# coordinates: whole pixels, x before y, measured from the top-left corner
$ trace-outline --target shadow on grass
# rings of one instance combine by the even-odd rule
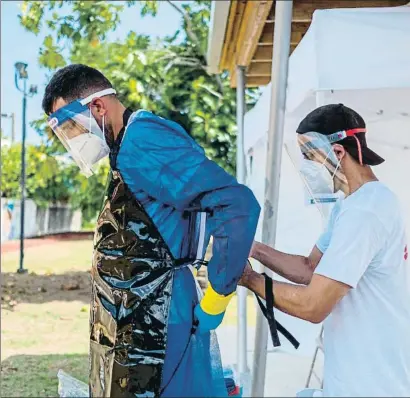
[[[2,306],[11,309],[18,303],[44,303],[57,300],[60,301],[81,301],[88,305],[90,298],[91,289],[89,272],[75,271],[77,272],[67,272],[63,274],[51,275],[42,275],[28,274],[18,275],[15,273],[1,273],[2,297]]]
[[[1,397],[57,397],[58,380],[57,375],[58,370],[61,369],[78,379],[84,382],[88,383],[88,355],[84,354],[72,354],[70,355],[40,355],[38,356],[24,355],[13,356],[1,362]]]

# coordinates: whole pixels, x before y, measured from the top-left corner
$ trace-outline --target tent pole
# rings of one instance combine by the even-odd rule
[[[237,87],[236,91],[237,101],[237,150],[236,161],[237,179],[239,183],[244,184],[245,182],[246,170],[244,147],[244,126],[245,104],[245,67],[238,65],[236,69],[237,79]],[[237,353],[237,363],[239,375],[243,375],[248,372],[247,357],[247,301],[246,303],[247,292],[246,288],[238,286],[237,291],[238,300],[237,305],[238,326]]]
[[[275,246],[277,224],[280,181],[281,162],[283,146],[284,124],[289,53],[290,48],[293,0],[275,2],[275,21],[273,47],[271,90],[271,101],[269,121],[265,189],[265,194],[263,218],[262,241],[271,247]],[[252,397],[264,397],[267,353],[268,325],[259,309],[257,317],[254,358],[252,378]]]

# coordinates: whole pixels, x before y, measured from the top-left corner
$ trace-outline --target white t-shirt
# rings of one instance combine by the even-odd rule
[[[410,397],[410,267],[404,221],[397,197],[386,186],[379,182],[368,182],[351,195],[336,204],[331,214],[327,228],[317,243],[317,247],[324,254],[314,273],[345,283],[352,287],[348,293],[335,307],[324,323],[324,346],[325,354],[324,377],[324,396],[376,397],[383,396]]]

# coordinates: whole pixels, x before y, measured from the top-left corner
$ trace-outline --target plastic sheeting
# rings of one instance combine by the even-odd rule
[[[174,262],[164,241],[142,207],[133,197],[117,171],[113,171],[107,194],[107,198],[97,222],[95,237],[92,273],[92,296],[90,320],[90,388],[91,396],[101,397],[108,396],[159,396],[166,345],[167,325],[171,294]]]
[[[170,310],[168,329],[168,343],[164,366],[162,388],[166,387],[161,397],[227,397],[230,390],[232,395],[239,396],[233,393],[238,389],[236,382],[236,376],[230,368],[223,369],[222,367],[217,339],[214,332],[202,335],[194,335],[190,338],[190,333],[192,325],[192,307],[198,299],[197,291],[191,271],[186,267],[177,271],[174,278],[173,291],[173,298]],[[60,397],[70,397],[89,398],[88,385],[74,378],[60,369],[58,373],[58,393]],[[185,353],[177,348],[182,346],[174,343],[179,340],[185,341],[189,340],[189,344]],[[175,375],[173,375],[175,370],[174,363],[182,360]]]
[[[107,198],[97,222],[92,273],[92,298],[90,324],[90,396],[95,397],[120,396],[124,397],[191,396],[227,396],[217,343],[214,336],[192,334],[194,308],[198,301],[198,294],[193,275],[187,264],[178,265],[151,219],[123,181],[120,172],[113,170],[107,193]]]
[[[168,329],[168,343],[164,366],[162,388],[166,387],[161,397],[227,397],[230,390],[232,395],[238,396],[238,394],[233,394],[238,388],[235,375],[230,368],[223,369],[222,367],[217,339],[214,332],[202,335],[194,335],[190,338],[190,333],[192,325],[192,307],[199,299],[192,274],[188,266],[175,272],[173,287],[173,298],[170,310]],[[60,397],[68,397],[89,398],[88,385],[74,378],[60,369],[58,373],[58,393]],[[179,344],[174,343],[179,340],[190,342],[185,353],[181,351]],[[174,364],[182,359],[177,371],[173,376],[175,369]]]

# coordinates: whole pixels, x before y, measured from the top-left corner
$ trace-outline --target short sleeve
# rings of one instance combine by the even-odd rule
[[[316,243],[316,247],[320,250],[321,253],[325,253],[325,252],[329,246],[334,224],[338,214],[339,214],[341,206],[341,200],[339,200],[333,207],[327,224],[325,229],[321,235]]]
[[[316,243],[316,247],[320,250],[321,253],[325,253],[330,243],[330,241],[332,233],[332,225],[329,221],[326,227],[326,228],[320,236]]]
[[[355,288],[371,262],[382,248],[385,237],[385,233],[384,226],[375,214],[369,211],[360,209],[351,208],[343,211],[336,217],[328,246],[314,273],[316,273],[348,285]]]

